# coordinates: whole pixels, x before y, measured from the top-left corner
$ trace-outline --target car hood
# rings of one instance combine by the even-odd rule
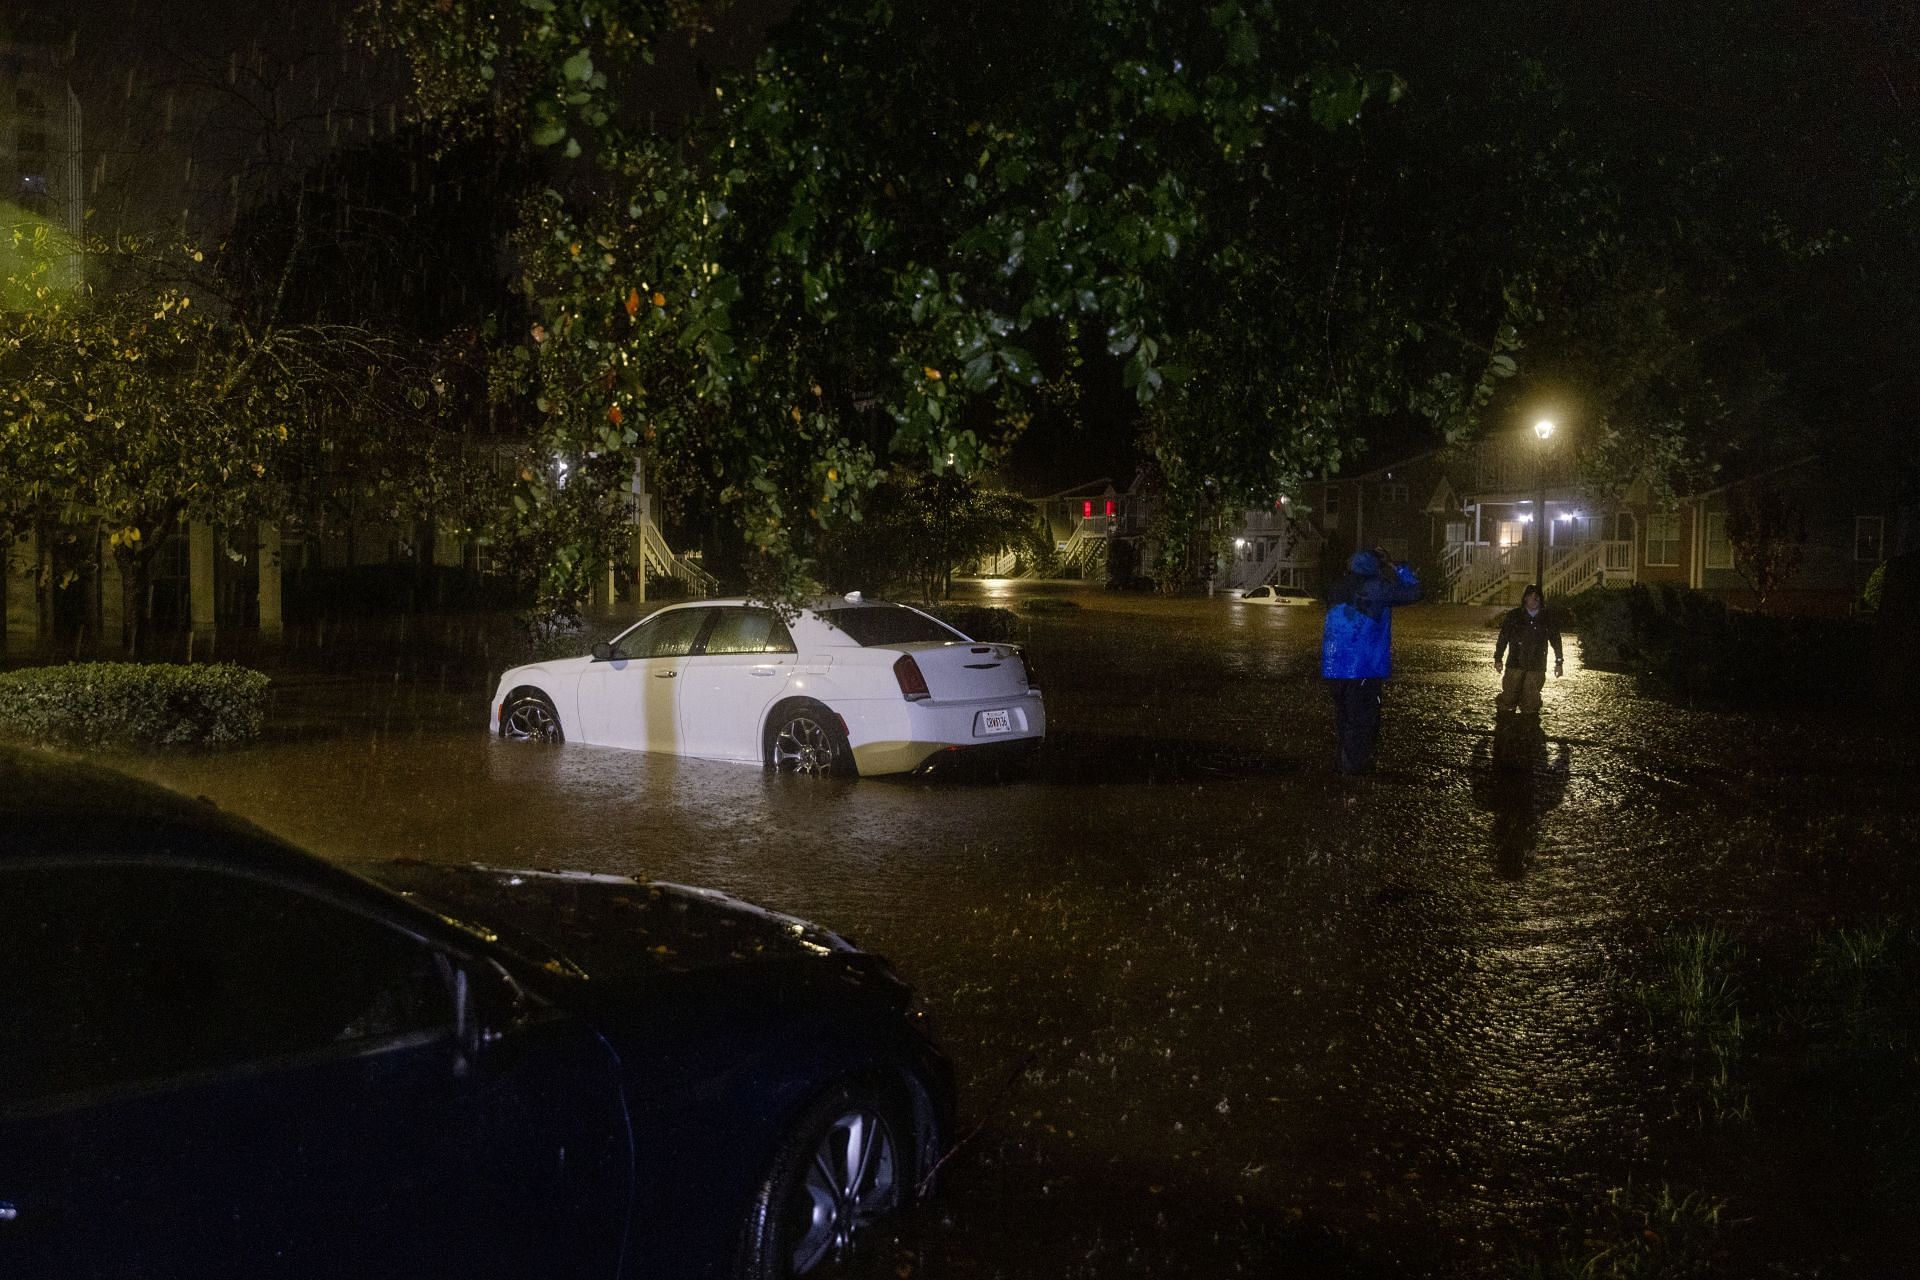
[[[471,932],[482,934],[555,971],[595,979],[633,980],[731,965],[828,958],[857,952],[852,943],[816,925],[707,889],[596,873],[498,868],[401,860],[359,866],[356,870]]]

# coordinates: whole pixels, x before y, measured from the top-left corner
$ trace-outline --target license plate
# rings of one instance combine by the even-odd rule
[[[1013,727],[1009,710],[1004,709],[982,711],[979,733],[985,735],[1011,732]]]

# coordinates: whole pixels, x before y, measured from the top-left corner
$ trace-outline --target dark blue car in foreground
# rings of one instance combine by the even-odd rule
[[[935,1168],[951,1118],[951,1069],[921,1029],[910,991],[881,959],[820,928],[707,891],[613,877],[396,862],[346,871],[198,803],[84,767],[0,749],[0,1276],[204,1280],[220,1277],[782,1277],[828,1270],[874,1220],[911,1202]]]

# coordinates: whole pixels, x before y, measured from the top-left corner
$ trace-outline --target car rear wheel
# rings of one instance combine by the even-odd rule
[[[767,740],[767,761],[772,770],[819,776],[837,776],[852,772],[853,763],[851,750],[837,716],[818,704],[802,703],[783,710],[770,721]]]
[[[517,694],[507,702],[501,718],[501,735],[511,740],[559,743],[563,740],[563,733],[553,704],[542,694],[535,692]]]
[[[820,1274],[846,1261],[872,1224],[910,1201],[916,1171],[910,1132],[890,1098],[872,1087],[851,1084],[840,1086],[809,1108],[791,1128],[757,1190],[748,1218],[740,1274],[744,1280],[783,1280]]]

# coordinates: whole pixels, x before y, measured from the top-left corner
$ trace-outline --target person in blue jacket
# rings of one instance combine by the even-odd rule
[[[1336,769],[1343,774],[1365,773],[1369,768],[1378,732],[1383,684],[1391,673],[1391,607],[1420,600],[1423,588],[1409,566],[1396,564],[1378,548],[1356,552],[1350,559],[1347,573],[1333,583],[1327,595],[1328,609],[1323,632],[1322,673],[1333,697],[1337,734]]]

